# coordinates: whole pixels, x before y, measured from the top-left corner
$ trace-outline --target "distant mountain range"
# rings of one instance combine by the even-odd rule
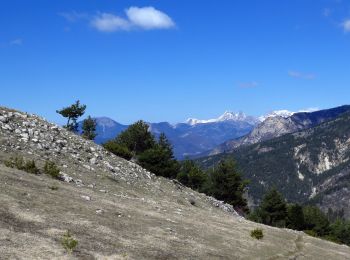
[[[176,158],[181,159],[185,158],[187,156],[193,156],[209,150],[228,140],[248,134],[260,122],[258,118],[248,116],[241,112],[237,113],[226,111],[225,113],[216,119],[204,120],[190,118],[186,122],[173,125],[167,122],[153,123],[148,123],[150,127],[150,131],[156,136],[159,136],[161,132],[166,134],[173,146]],[[98,117],[93,119],[95,119],[97,123],[97,135],[95,142],[100,144],[116,137],[121,131],[125,130],[128,126],[119,123],[107,117]],[[78,123],[81,127],[82,122]]]
[[[217,118],[206,120],[191,118],[187,119],[184,123],[171,124],[167,122],[153,123],[148,123],[150,131],[157,137],[162,133],[166,134],[173,146],[175,155],[177,159],[184,159],[185,157],[196,158],[204,156],[228,152],[242,145],[248,145],[314,126],[327,119],[333,118],[343,111],[350,109],[345,106],[331,111],[326,115],[322,112],[315,112],[311,113],[301,112],[293,112],[286,110],[278,110],[259,117],[249,116],[240,111],[238,113],[227,111]],[[129,126],[118,123],[109,117],[95,117],[97,124],[97,135],[95,142],[99,144],[103,143],[114,138]]]

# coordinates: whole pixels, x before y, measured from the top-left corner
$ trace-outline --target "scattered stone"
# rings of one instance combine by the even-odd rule
[[[61,177],[63,181],[69,183],[74,181],[72,177],[71,178],[68,174],[61,172],[60,173]]]
[[[91,201],[91,197],[86,195],[81,195],[81,199],[82,198],[87,201]]]
[[[97,159],[94,157],[90,159],[90,164],[94,164],[93,165],[97,163]]]
[[[82,186],[83,185],[83,181],[79,179],[75,179],[77,180],[74,180],[75,184],[79,186]]]
[[[104,211],[101,209],[97,209],[96,212],[96,214],[102,214]]]

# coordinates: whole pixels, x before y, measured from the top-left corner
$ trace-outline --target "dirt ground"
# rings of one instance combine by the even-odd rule
[[[179,186],[164,178],[156,178],[150,183],[130,183],[115,179],[111,174],[104,172],[81,171],[77,173],[83,184],[65,183],[44,175],[35,175],[13,169],[0,165],[0,259],[272,259],[350,259],[350,248],[310,237],[300,232],[263,226],[226,213],[207,202],[204,195]],[[62,247],[61,239],[68,229],[78,242],[76,249],[70,254]],[[263,228],[264,238],[258,241],[250,236],[250,231],[257,227]],[[194,206],[188,201],[194,200]]]

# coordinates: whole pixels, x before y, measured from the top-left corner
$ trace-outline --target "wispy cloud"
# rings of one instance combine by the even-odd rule
[[[256,81],[253,81],[249,82],[242,82],[237,85],[241,88],[247,88],[245,89],[250,88],[254,88],[258,86],[259,85]]]
[[[346,19],[341,25],[342,26],[345,33],[346,33],[350,32],[350,19]]]
[[[329,17],[331,15],[332,11],[330,8],[324,8],[323,13],[322,13],[324,17]]]
[[[321,109],[317,107],[312,107],[310,108],[302,109],[297,112],[304,112],[308,113],[318,111]]]
[[[120,30],[128,30],[132,27],[129,21],[118,16],[116,16],[112,14],[106,13],[102,13],[94,17],[91,21],[91,25],[96,29],[103,32],[112,32]]]
[[[146,7],[130,7],[124,10],[125,14],[124,16],[115,15],[114,13],[100,12],[95,15],[90,15],[86,13],[82,13],[74,11],[68,12],[62,12],[58,14],[69,22],[76,22],[83,19],[88,20],[90,25],[97,30],[102,32],[106,32],[125,31],[136,29],[148,30],[163,29],[169,29],[175,27],[175,23],[172,18],[165,13],[151,6]]]
[[[298,71],[291,70],[287,72],[290,77],[296,78],[310,80],[315,79],[315,74],[311,73],[305,73]]]
[[[16,38],[18,39],[15,39],[9,42],[9,45],[13,46],[14,45],[19,46],[23,44],[23,40],[20,38]]]
[[[82,19],[86,19],[90,17],[89,16],[87,13],[82,13],[74,11],[69,11],[71,12],[62,12],[57,14],[61,16],[64,18],[68,21],[71,22],[75,22]]]

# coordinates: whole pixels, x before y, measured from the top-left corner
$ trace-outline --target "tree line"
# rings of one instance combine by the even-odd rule
[[[187,159],[181,162],[176,160],[173,153],[173,147],[164,133],[161,133],[157,139],[149,130],[149,125],[141,120],[131,125],[114,139],[107,142],[103,145],[106,149],[116,155],[128,160],[132,160],[144,168],[157,175],[172,179],[176,179],[184,185],[200,192],[205,193],[225,202],[234,205],[237,210],[244,212],[248,212],[247,202],[243,196],[246,188],[247,182],[243,180],[241,176],[236,169],[234,161],[230,160],[222,161],[211,171],[204,171],[192,161]]]
[[[259,207],[252,211],[248,216],[250,220],[272,226],[292,229],[302,231],[312,236],[326,239],[335,242],[350,245],[350,221],[343,219],[341,215],[329,209],[327,215],[316,206],[312,205],[302,205],[295,203],[287,203],[282,194],[278,192],[274,187],[265,194]]]

